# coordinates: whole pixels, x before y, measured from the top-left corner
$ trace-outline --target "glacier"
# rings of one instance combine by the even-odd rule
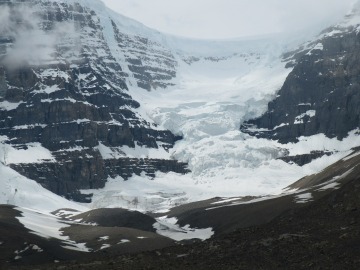
[[[122,207],[139,211],[165,213],[169,208],[182,204],[214,197],[233,197],[237,196],[279,194],[289,185],[304,176],[318,172],[334,162],[349,154],[351,148],[360,142],[353,131],[346,140],[329,139],[321,134],[307,138],[301,138],[298,143],[281,144],[275,141],[254,138],[240,131],[239,127],[243,121],[259,116],[266,111],[268,102],[274,98],[292,69],[286,66],[287,62],[282,54],[296,49],[303,43],[316,37],[314,33],[243,38],[222,41],[212,40],[195,40],[165,35],[147,28],[142,25],[118,15],[114,14],[128,30],[128,34],[143,36],[160,43],[173,54],[177,62],[177,76],[173,79],[174,85],[149,91],[139,88],[129,77],[129,91],[131,96],[140,103],[139,114],[163,129],[168,129],[175,134],[183,136],[182,140],[176,143],[174,148],[169,150],[169,157],[188,163],[191,173],[184,175],[172,173],[158,173],[154,179],[144,176],[134,176],[126,182],[120,177],[110,180],[103,190],[82,190],[86,194],[95,194],[89,207]],[[322,157],[302,167],[295,164],[289,164],[277,159],[287,154],[293,155],[309,153],[314,150],[324,150],[333,151],[335,155]],[[164,157],[163,153],[152,151],[151,157]],[[138,151],[138,156],[142,155],[143,151]],[[132,151],[132,155],[136,155],[136,151]]]

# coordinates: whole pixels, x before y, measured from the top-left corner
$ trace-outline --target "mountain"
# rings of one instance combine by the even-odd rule
[[[126,179],[134,173],[139,174],[143,171],[152,177],[157,170],[165,172],[172,171],[183,173],[187,172],[186,164],[167,159],[158,159],[138,156],[133,158],[127,156],[123,149],[127,147],[139,149],[153,148],[165,153],[181,137],[173,135],[170,131],[157,128],[155,124],[144,119],[138,112],[140,104],[130,96],[125,78],[132,75],[139,86],[149,89],[150,80],[154,85],[165,85],[172,75],[151,77],[151,70],[156,69],[159,74],[166,73],[173,74],[174,62],[170,54],[158,44],[152,43],[145,39],[131,38],[124,34],[120,34],[116,25],[106,14],[105,6],[101,2],[95,1],[82,6],[76,1],[2,1],[1,8],[7,21],[1,35],[2,66],[0,73],[2,100],[0,105],[1,133],[3,144],[3,162],[22,174],[38,182],[44,187],[57,194],[81,201],[88,200],[79,193],[79,189],[102,188],[109,176],[120,175]],[[129,64],[127,68],[132,69],[131,73],[124,72],[113,50],[122,50]],[[145,49],[145,60],[141,60],[138,51]],[[107,31],[112,31],[112,36],[108,38]],[[99,16],[93,11],[98,7]]]
[[[122,262],[129,258],[129,268],[134,268],[132,262],[137,255],[143,258],[139,265],[160,256],[164,265],[174,262],[173,258],[189,258],[193,265],[200,263],[195,256],[216,258],[214,245],[221,246],[217,263],[233,266],[225,257],[223,248],[233,247],[249,231],[248,245],[242,246],[242,251],[291,243],[298,240],[311,230],[326,238],[310,220],[323,217],[329,219],[328,230],[356,224],[356,215],[351,219],[352,209],[357,209],[356,190],[359,138],[358,94],[358,29],[360,24],[359,5],[339,23],[316,35],[310,32],[226,40],[195,40],[165,35],[110,10],[99,0],[32,0],[22,1],[8,0],[0,2],[0,185],[0,245],[1,263],[6,267],[74,260],[94,261],[83,267],[100,267],[106,259],[116,263],[120,254],[148,252],[118,259]],[[292,254],[284,253],[279,257],[264,251],[266,261],[275,258],[272,266],[289,257],[295,263],[296,255],[306,251],[297,245]],[[323,243],[324,249],[332,252],[337,243],[337,230],[329,244]],[[331,220],[333,208],[345,218]],[[345,236],[340,235],[346,248],[352,245]],[[276,235],[269,240],[265,237],[267,229]],[[161,257],[163,247],[173,257]],[[351,226],[349,235],[356,237],[357,231]],[[300,224],[292,230],[290,219]],[[349,204],[340,204],[341,198],[349,200]],[[299,243],[313,245],[316,241],[304,241]],[[197,248],[204,249],[204,253],[192,251]],[[355,253],[344,255],[349,260]],[[250,269],[258,266],[247,262]],[[284,224],[284,230],[274,229]]]
[[[292,54],[286,56],[295,60],[296,64],[293,70],[289,75],[275,99],[269,103],[267,112],[260,117],[246,122],[242,126],[242,131],[261,137],[270,138],[284,143],[297,141],[300,136],[310,136],[321,133],[330,138],[336,137],[340,140],[348,136],[349,132],[358,129],[360,125],[359,118],[359,83],[358,76],[359,70],[357,66],[359,47],[359,25],[360,21],[359,10],[356,6],[353,12],[347,15],[344,21],[323,31],[316,40],[311,42]]]

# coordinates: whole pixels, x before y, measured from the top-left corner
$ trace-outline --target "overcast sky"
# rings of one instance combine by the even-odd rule
[[[102,0],[111,8],[124,15],[135,19],[150,27],[154,28],[160,31],[177,35],[198,38],[226,38],[266,34],[271,33],[288,31],[294,29],[302,29],[310,27],[316,27],[322,24],[326,25],[340,19],[351,7],[355,0]]]

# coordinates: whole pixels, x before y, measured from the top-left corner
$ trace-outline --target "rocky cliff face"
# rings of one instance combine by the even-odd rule
[[[139,37],[130,37],[122,34],[115,22],[101,13],[105,7],[100,4],[100,11],[88,8],[72,1],[13,1],[9,0],[0,2],[4,23],[0,28],[0,134],[3,144],[19,150],[27,150],[30,144],[39,143],[44,148],[50,151],[51,160],[44,160],[40,163],[17,164],[16,160],[8,161],[4,150],[3,163],[9,163],[14,168],[57,194],[79,199],[76,195],[79,189],[103,187],[108,177],[122,176],[126,179],[134,173],[139,174],[143,171],[152,175],[158,170],[166,172],[173,171],[183,173],[187,172],[186,165],[173,160],[129,159],[121,149],[125,146],[130,147],[161,148],[165,151],[173,146],[178,137],[166,130],[161,130],[141,116],[138,111],[140,104],[129,95],[127,89],[127,78],[134,77],[139,86],[149,90],[153,87],[166,86],[168,80],[175,76],[175,62],[169,52],[160,51],[159,46]],[[125,71],[113,52],[116,48],[125,55],[126,61],[132,63],[130,73]],[[104,156],[98,148],[99,145],[117,153],[117,157],[113,159]],[[163,75],[156,76],[151,73],[156,72]],[[117,40],[112,45],[110,39]]]
[[[174,84],[170,81],[176,77],[176,69],[177,63],[171,52],[158,43],[147,39],[149,38],[132,36],[121,32],[115,22],[112,20],[112,25],[114,29],[116,40],[122,54],[124,54],[125,60],[129,66],[129,70],[133,73],[134,79],[136,82],[137,86],[149,90],[159,88],[164,88]]]
[[[269,103],[267,112],[259,118],[248,121],[241,126],[241,130],[252,135],[274,139],[283,142],[296,141],[299,136],[309,136],[322,133],[331,138],[336,137],[341,139],[347,136],[348,132],[360,127],[360,84],[359,74],[360,50],[360,38],[358,24],[359,19],[358,10],[349,15],[344,22],[328,29],[323,32],[317,41],[307,44],[299,51],[286,55],[287,60],[292,60],[295,64],[293,71],[289,75],[275,100]]]

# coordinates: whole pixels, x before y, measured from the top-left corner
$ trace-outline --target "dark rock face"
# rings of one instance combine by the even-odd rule
[[[164,172],[173,171],[183,173],[187,172],[186,165],[172,160],[130,159],[125,157],[119,160],[105,160],[96,147],[100,144],[121,151],[121,146],[156,148],[161,147],[168,151],[180,137],[173,135],[170,131],[157,129],[154,124],[147,122],[137,111],[140,104],[129,95],[125,79],[130,75],[125,73],[109,47],[100,19],[95,11],[83,7],[76,3],[70,4],[48,1],[26,1],[20,2],[2,1],[0,8],[9,11],[12,27],[0,33],[0,109],[0,136],[4,136],[5,142],[16,148],[25,149],[29,143],[39,143],[50,151],[56,161],[45,161],[40,164],[9,164],[16,170],[41,184],[48,189],[58,194],[83,201],[89,199],[80,196],[78,190],[84,188],[102,188],[108,177],[123,176],[126,180],[134,173],[139,174],[143,171],[152,176],[159,170]],[[170,79],[176,75],[173,70],[163,78],[150,77],[149,72],[164,74],[166,70],[156,70],[145,60],[133,65],[135,77],[139,76],[138,85],[150,90],[150,83],[159,86],[167,86],[158,80],[162,79]],[[12,60],[21,39],[27,31],[39,35],[47,41],[42,44],[44,51],[39,54],[29,51],[32,48],[25,48],[21,51],[33,56],[28,59],[24,56],[21,63]],[[134,41],[129,38],[120,44],[120,39],[125,40],[125,36],[120,33],[113,21],[114,38],[124,50],[145,50],[149,54],[156,53],[155,45],[139,38]],[[163,58],[152,56],[165,65],[174,67],[175,63],[171,55],[164,55]],[[22,13],[23,9],[29,10],[31,19],[26,18]],[[32,21],[40,22],[32,25]]]
[[[295,163],[300,166],[302,166],[311,162],[312,161],[325,155],[329,156],[333,154],[332,152],[326,151],[327,152],[321,151],[312,151],[308,154],[305,154],[293,156],[286,156],[278,158],[279,159],[284,161],[288,163]]]
[[[187,168],[187,164],[179,162],[175,160],[153,159],[145,159],[123,158],[118,159],[111,159],[105,160],[105,165],[108,173],[110,177],[122,176],[126,180],[134,174],[139,175],[143,172],[148,176],[154,178],[156,170],[165,173],[171,171],[178,173],[184,174],[190,172]]]
[[[355,28],[340,29],[341,31],[330,33],[338,28],[333,28],[323,32],[323,37],[309,46],[313,49],[307,49],[297,53],[294,58],[299,60],[287,78],[276,99],[269,103],[267,112],[259,118],[248,121],[241,126],[241,130],[252,135],[274,139],[283,142],[296,141],[298,137],[322,133],[331,138],[336,137],[341,139],[347,136],[348,132],[360,127],[360,68],[358,64],[360,60],[360,36]]]
[[[104,187],[106,182],[109,177],[113,178],[120,176],[126,180],[135,174],[140,176],[143,172],[150,177],[155,177],[155,172],[160,171],[165,173],[171,171],[184,174],[189,172],[185,163],[181,163],[175,160],[153,159],[120,158],[118,159],[103,159],[97,151],[84,151],[70,155],[68,153],[62,160],[58,158],[56,163],[52,162],[44,162],[40,164],[10,164],[11,167],[23,175],[36,181],[49,190],[57,194],[65,195],[69,199],[81,202],[91,202],[91,196],[79,193],[79,189],[96,189]]]
[[[155,219],[145,214],[135,211],[130,211],[125,209],[117,208],[113,209],[109,208],[100,208],[83,213],[72,217],[73,221],[74,220],[82,219],[82,222],[90,223],[95,223],[99,226],[108,227],[123,227],[136,229],[144,231],[157,232],[153,226],[156,221]]]
[[[112,24],[115,33],[115,37],[119,47],[125,55],[125,59],[129,64],[129,69],[133,74],[138,86],[147,90],[155,89],[159,87],[161,88],[165,88],[170,85],[174,85],[170,82],[176,75],[176,70],[175,68],[177,64],[173,55],[158,43],[151,41],[146,38],[136,37],[135,38],[121,32],[113,20]],[[131,55],[126,51],[131,47]]]

